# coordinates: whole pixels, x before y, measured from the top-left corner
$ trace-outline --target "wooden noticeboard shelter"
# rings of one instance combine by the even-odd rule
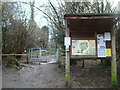
[[[88,14],[72,15],[68,14],[70,15],[64,15],[66,26],[66,38],[70,37],[70,45],[67,45],[66,48],[66,82],[68,83],[70,80],[70,59],[91,59],[108,58],[112,58],[112,84],[117,85],[117,79],[116,62],[116,55],[115,38],[115,30],[113,29],[116,21],[117,21],[118,16],[114,14]],[[64,41],[67,42],[68,40]]]

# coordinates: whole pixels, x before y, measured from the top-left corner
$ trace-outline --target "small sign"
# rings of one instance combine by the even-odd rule
[[[70,40],[71,42],[70,37],[65,37],[64,40],[64,45],[66,46],[70,46]]]
[[[66,51],[69,52],[69,46],[66,46]]]
[[[105,40],[106,40],[110,41],[111,39],[110,32],[105,32]]]
[[[106,56],[111,56],[111,50],[112,49],[108,48],[106,50]]]

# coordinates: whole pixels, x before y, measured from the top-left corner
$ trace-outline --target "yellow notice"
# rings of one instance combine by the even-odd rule
[[[111,56],[111,50],[112,49],[108,48],[106,50],[106,56]]]

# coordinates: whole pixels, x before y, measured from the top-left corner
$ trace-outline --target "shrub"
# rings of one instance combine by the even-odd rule
[[[19,64],[17,58],[13,56],[7,56],[5,60],[6,60],[7,64],[7,66],[13,66],[11,67],[15,66],[19,66]]]

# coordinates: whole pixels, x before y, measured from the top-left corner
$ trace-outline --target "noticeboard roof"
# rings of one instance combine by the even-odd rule
[[[103,32],[107,31],[111,31],[113,26],[116,20],[117,22],[118,18],[118,14],[115,14],[111,13],[112,14],[105,13],[99,14],[101,13],[87,13],[83,14],[68,14],[64,15],[64,17],[67,21],[67,25],[71,33],[72,32],[98,32],[102,31]]]
[[[105,18],[107,17],[107,18],[116,18],[117,17],[120,16],[120,15],[114,13],[80,13],[80,14],[66,14],[64,15],[64,18],[70,18],[71,19],[73,18],[73,19],[79,19],[77,17],[91,17],[92,20],[92,17]],[[71,17],[73,17],[71,18]],[[76,17],[76,18],[75,18]],[[87,19],[87,18],[86,19]]]

